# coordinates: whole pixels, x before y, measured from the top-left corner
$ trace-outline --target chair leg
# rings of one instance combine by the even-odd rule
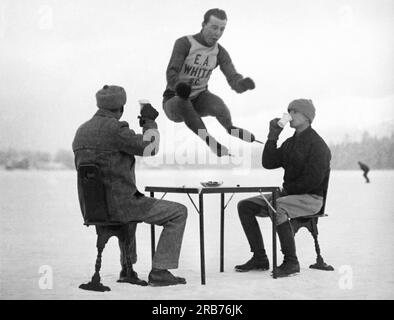
[[[148,284],[146,281],[139,279],[137,273],[133,269],[133,265],[136,260],[136,241],[135,237],[136,225],[135,223],[131,223],[126,225],[116,234],[118,238],[119,242],[119,246],[121,251],[121,262],[122,268],[119,279],[118,278],[117,282],[122,283],[127,283],[139,285],[143,286],[147,286]]]
[[[110,236],[107,232],[101,233],[99,229],[97,227],[97,235],[98,233],[97,242],[97,248],[98,252],[95,265],[95,272],[90,282],[85,284],[82,284],[78,287],[85,290],[93,291],[97,291],[101,292],[110,291],[110,289],[108,286],[104,286],[100,281],[101,281],[100,274],[99,274],[101,267],[102,253],[108,240],[109,240]]]
[[[151,224],[151,254],[152,260],[153,260],[155,253],[155,225],[153,224]]]
[[[133,245],[135,245],[135,228],[133,231],[132,229],[134,226],[130,224],[123,226],[120,230],[116,235],[118,239],[120,251],[120,258],[121,266],[120,279],[117,281],[120,282],[122,278],[127,278],[129,275],[131,269],[132,271],[133,264],[131,260],[131,255],[135,255],[135,246],[133,249]]]
[[[317,222],[316,225],[314,223],[314,232],[311,232],[312,235],[314,240],[315,250],[317,255],[316,262],[315,264],[310,265],[310,268],[315,269],[323,270],[328,271],[333,271],[334,269],[332,266],[325,263],[320,253],[320,249],[318,241]]]

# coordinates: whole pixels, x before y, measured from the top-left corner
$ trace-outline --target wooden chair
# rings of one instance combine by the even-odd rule
[[[323,197],[323,206],[317,214],[310,216],[301,217],[290,219],[291,224],[295,235],[300,228],[305,227],[311,234],[314,240],[315,250],[317,256],[315,264],[310,265],[310,268],[328,271],[333,271],[334,269],[332,266],[325,263],[321,255],[320,248],[318,241],[318,229],[317,224],[319,218],[329,216],[325,212],[326,203],[328,186],[329,182],[329,178],[330,174],[325,178],[326,188]]]
[[[84,225],[88,226],[93,225],[96,227],[97,239],[97,250],[98,252],[95,265],[95,272],[90,282],[79,286],[80,289],[95,291],[110,291],[110,287],[102,285],[100,275],[102,253],[108,240],[114,235],[118,238],[121,247],[126,248],[131,245],[129,236],[128,235],[131,229],[131,224],[141,222],[137,221],[126,223],[114,222],[109,220],[108,210],[106,198],[105,187],[102,181],[102,176],[100,168],[96,163],[80,164],[77,170],[78,174],[78,193],[81,210],[84,221]],[[126,265],[127,269],[132,268],[130,257],[126,255]]]

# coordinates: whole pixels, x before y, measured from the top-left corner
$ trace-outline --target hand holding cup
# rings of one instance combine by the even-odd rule
[[[145,123],[147,120],[151,120],[153,121],[157,118],[159,114],[157,110],[153,107],[149,101],[145,99],[141,99],[143,100],[139,100],[140,108],[140,116],[138,116],[140,126],[143,127]]]
[[[283,114],[282,118],[278,121],[278,125],[282,128],[284,128],[288,122],[292,120],[292,119],[291,115],[287,113],[283,113]]]
[[[141,117],[152,120],[154,120],[158,117],[159,113],[157,111],[151,104],[148,100],[142,99],[144,100],[139,100],[140,106],[141,106],[140,113]]]
[[[268,140],[272,140],[277,141],[281,132],[283,129],[284,128],[280,127],[278,123],[280,119],[279,118],[275,118],[271,120],[269,124],[269,129]]]

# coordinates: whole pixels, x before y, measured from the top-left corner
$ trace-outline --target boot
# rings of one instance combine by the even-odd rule
[[[235,126],[231,126],[227,131],[229,134],[242,140],[248,142],[253,142],[255,141],[255,137],[252,133],[245,129],[240,128]]]
[[[246,272],[254,270],[258,270],[262,271],[270,269],[269,268],[269,261],[265,251],[263,253],[257,252],[255,252],[252,258],[244,264],[235,266],[235,271],[240,272]]]
[[[127,283],[134,284],[142,286],[147,286],[148,284],[147,282],[143,280],[138,278],[138,274],[134,271],[132,267],[128,269],[126,267],[122,267],[119,278],[117,281],[117,282],[122,283]]]
[[[296,254],[296,249],[295,245],[294,234],[289,220],[277,226],[277,231],[279,238],[281,246],[282,253],[284,254],[284,260],[282,264],[277,268],[276,273],[276,277],[286,277],[293,274],[300,272],[300,266]]]
[[[209,135],[208,134],[205,138],[205,141],[211,150],[213,152],[219,157],[229,155],[229,152],[228,148],[218,142],[217,142],[215,138]]]
[[[281,277],[286,277],[300,272],[300,266],[298,261],[285,260],[287,259],[285,258],[282,264],[278,267],[276,271],[276,275],[278,278]]]
[[[221,143],[215,142],[217,143],[213,146],[211,147],[210,145],[211,150],[219,157],[226,156],[230,154],[228,148],[226,146],[219,144]]]
[[[149,275],[149,282],[148,282],[150,286],[166,286],[182,284],[186,284],[186,282],[185,278],[175,276],[167,270],[165,268],[164,270],[158,269],[152,269]]]

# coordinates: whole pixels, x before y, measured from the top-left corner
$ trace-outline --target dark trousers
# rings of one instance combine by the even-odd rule
[[[200,117],[212,116],[215,117],[226,130],[230,130],[232,126],[231,114],[228,108],[220,97],[207,90],[198,95],[197,97],[192,100],[185,100],[177,96],[164,100],[163,105],[165,113],[169,119],[175,122],[184,122],[195,134],[199,134],[199,130],[206,130],[205,125]]]
[[[363,175],[366,180],[367,183],[371,182],[370,181],[367,175],[368,175],[368,171],[364,171],[364,174]]]
[[[265,251],[263,239],[262,235],[256,216],[262,212],[263,208],[262,206],[255,203],[251,201],[243,200],[238,203],[238,212],[242,227],[249,243],[251,250],[251,252],[255,252],[263,250]],[[268,217],[268,211],[267,214]]]

